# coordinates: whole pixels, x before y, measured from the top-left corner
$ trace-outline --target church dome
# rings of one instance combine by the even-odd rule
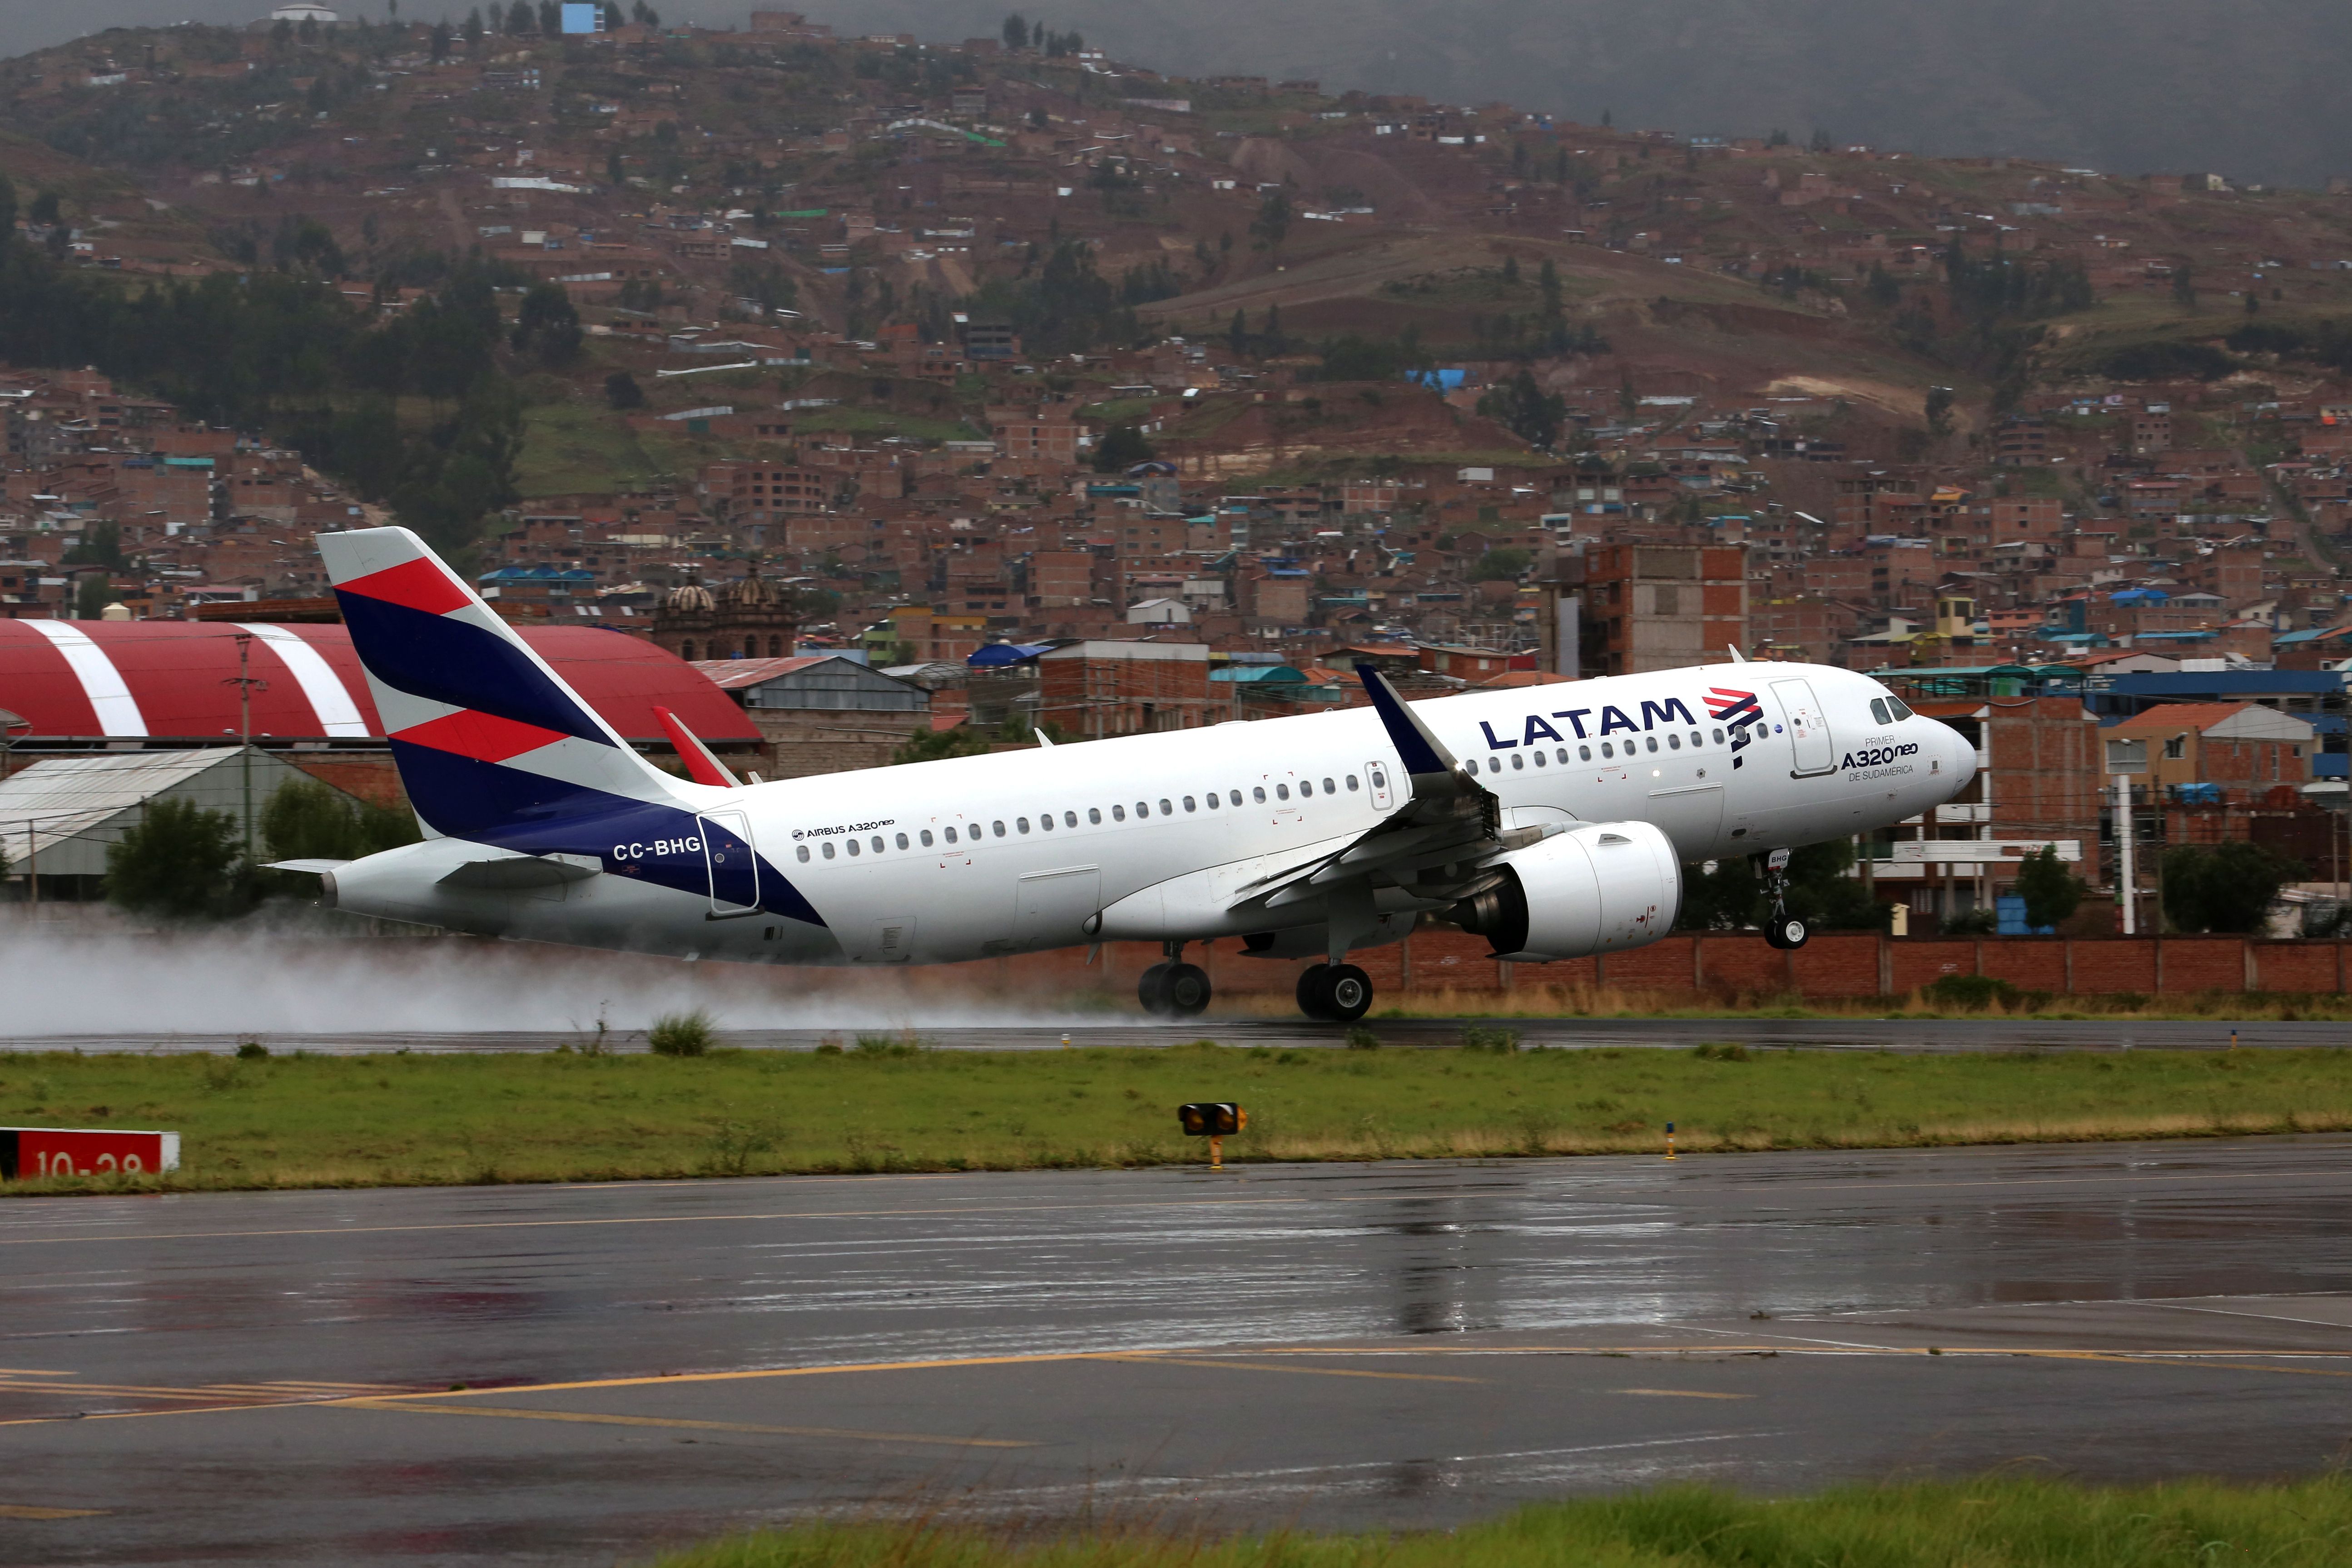
[[[716,608],[715,599],[708,589],[698,584],[687,584],[670,590],[665,600],[665,608],[673,613],[710,613]]]
[[[776,584],[756,575],[751,575],[733,583],[723,591],[725,599],[730,606],[742,609],[763,609],[773,608],[782,603],[782,594]]]

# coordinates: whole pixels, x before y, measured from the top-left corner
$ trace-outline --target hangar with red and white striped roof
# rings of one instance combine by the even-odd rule
[[[383,730],[345,627],[338,624],[130,622],[0,619],[0,705],[29,722],[8,737],[15,745],[112,743],[214,744],[240,731],[240,640],[252,689],[251,732],[256,740],[373,749],[383,743]],[[669,741],[656,710],[667,709],[701,740],[721,749],[761,743],[761,731],[727,694],[694,667],[648,642],[598,626],[520,627],[525,640],[624,738],[667,747]]]

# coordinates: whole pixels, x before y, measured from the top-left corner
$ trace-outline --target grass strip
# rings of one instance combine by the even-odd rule
[[[2334,1568],[2352,1559],[2352,1485],[2340,1476],[2273,1485],[2236,1485],[2203,1479],[2112,1488],[2005,1475],[1969,1481],[1848,1486],[1790,1500],[1759,1500],[1697,1487],[1663,1488],[1612,1498],[1529,1506],[1498,1520],[1443,1533],[1273,1534],[1217,1539],[1146,1528],[1020,1531],[925,1523],[814,1524],[740,1537],[659,1558],[658,1568]]]
[[[1183,1100],[1237,1100],[1249,1110],[1249,1130],[1225,1141],[1228,1162],[1659,1152],[1670,1120],[1682,1152],[1869,1148],[2327,1131],[2352,1128],[2352,1053],[2332,1050],[1908,1055],[1749,1048],[1729,1042],[1690,1049],[1519,1050],[1504,1028],[1469,1027],[1460,1047],[1435,1049],[1105,1048],[1019,1052],[940,1051],[895,1037],[819,1053],[410,1055],[262,1057],[19,1054],[0,1055],[0,1125],[163,1128],[184,1133],[184,1169],[167,1177],[39,1177],[9,1184],[7,1192],[170,1190],[462,1184],[760,1174],[1145,1166],[1202,1160],[1203,1143],[1181,1135],[1173,1110]]]

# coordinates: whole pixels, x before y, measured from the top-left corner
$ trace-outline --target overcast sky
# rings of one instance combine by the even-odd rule
[[[239,26],[267,16],[276,0],[0,0],[0,56],[22,54],[112,26],[162,26],[184,21]],[[656,0],[656,8],[667,19],[740,22],[752,7],[752,0]],[[402,12],[413,19],[460,18],[478,0],[403,0]],[[385,0],[322,0],[344,16],[380,21],[386,17]],[[798,9],[819,15],[823,8],[776,0],[777,8]]]

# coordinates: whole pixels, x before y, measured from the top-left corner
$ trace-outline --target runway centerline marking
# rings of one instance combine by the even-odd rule
[[[12,1504],[0,1504],[0,1520],[41,1521],[54,1521],[102,1516],[110,1510],[62,1508]]]
[[[1616,1394],[1632,1395],[1727,1400],[1743,1400],[1757,1397],[1751,1394],[1710,1391],[1643,1388],[1634,1387],[1612,1390]]]
[[[756,1435],[777,1435],[893,1443],[988,1448],[1024,1448],[1043,1446],[1033,1440],[980,1438],[813,1426],[750,1424],[695,1419],[492,1406],[414,1404],[384,1399],[359,1399],[335,1402],[334,1408],[370,1410],[642,1427],[669,1428]]]

